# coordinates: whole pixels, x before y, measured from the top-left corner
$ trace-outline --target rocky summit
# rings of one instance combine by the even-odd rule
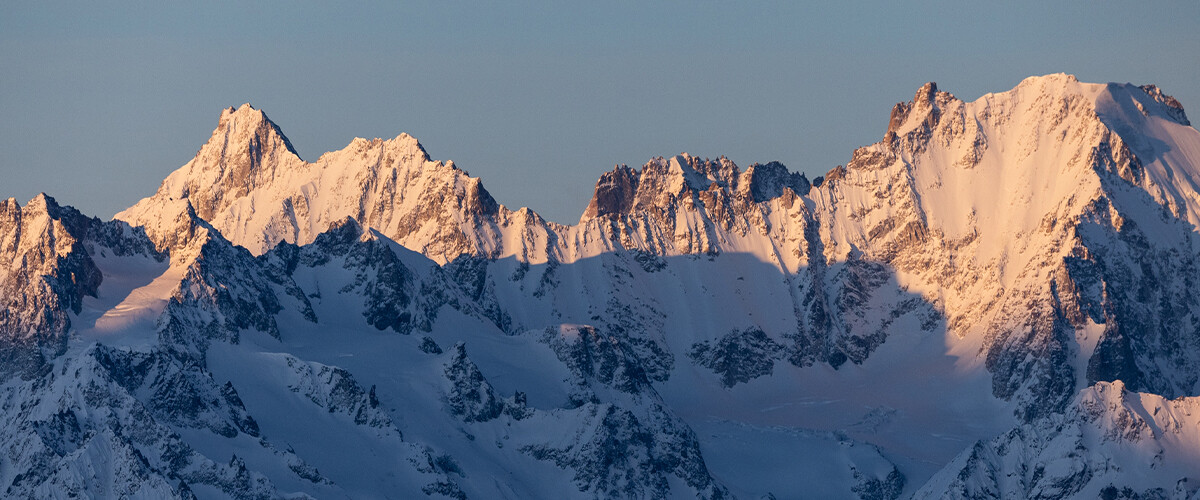
[[[776,162],[749,165],[682,154],[603,172],[578,224],[554,224],[528,208],[509,209],[453,162],[432,160],[415,137],[362,140],[310,162],[300,158],[278,125],[249,105],[223,110],[210,140],[152,194],[105,223],[46,197],[0,202],[0,407],[7,423],[0,432],[0,488],[4,497],[260,498],[1102,498],[1189,499],[1200,493],[1200,140],[1179,102],[1153,85],[1091,84],[1057,74],[1027,78],[1014,89],[965,102],[929,83],[880,119],[881,141],[854,151],[847,162],[811,179]]]

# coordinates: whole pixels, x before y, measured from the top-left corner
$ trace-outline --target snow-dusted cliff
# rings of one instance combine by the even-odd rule
[[[1200,395],[1200,263],[1200,138],[1179,103],[1152,86],[1085,84],[1068,75],[1047,75],[967,103],[928,84],[893,110],[882,141],[856,150],[848,163],[812,180],[775,162],[746,167],[682,154],[604,173],[580,222],[569,226],[545,221],[530,209],[508,210],[454,164],[432,161],[413,137],[356,141],[311,163],[301,160],[277,126],[249,105],[224,110],[211,139],[154,194],[104,224],[42,196],[21,207],[13,199],[0,206],[0,285],[9,307],[0,320],[6,382],[0,400],[11,423],[1,442],[0,485],[18,497],[65,490],[93,496],[289,496],[340,497],[438,495],[453,497],[822,497],[826,498],[1188,496],[1200,489],[1191,398]]]

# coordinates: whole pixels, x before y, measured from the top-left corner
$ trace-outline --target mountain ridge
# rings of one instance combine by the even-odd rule
[[[0,441],[0,484],[10,496],[59,490],[110,496],[361,497],[388,491],[447,497],[766,497],[804,491],[841,498],[1195,497],[1200,471],[1186,461],[1200,446],[1189,427],[1200,387],[1200,300],[1189,292],[1199,280],[1200,137],[1177,102],[1153,86],[1087,84],[1058,73],[1024,80],[1014,89],[965,102],[929,83],[892,109],[882,141],[855,150],[849,162],[811,180],[775,162],[741,168],[726,158],[658,157],[637,168],[620,165],[601,175],[589,205],[575,226],[548,222],[527,208],[509,211],[452,162],[432,161],[415,138],[360,140],[306,163],[267,116],[249,105],[223,110],[213,135],[193,160],[169,176],[158,191],[106,224],[41,196],[22,207],[11,199],[0,206],[0,264],[0,288],[33,304],[0,317],[6,359],[33,359],[0,387],[0,403],[14,423]]]
[[[620,166],[602,176],[579,224],[570,227],[547,222],[526,208],[513,212],[495,202],[481,184],[450,163],[432,162],[416,140],[404,134],[391,141],[357,139],[342,151],[327,153],[316,163],[295,163],[286,155],[276,164],[257,161],[256,134],[235,150],[249,153],[212,161],[205,152],[167,179],[159,192],[118,217],[160,219],[153,208],[165,192],[200,198],[200,206],[227,206],[213,221],[236,242],[260,254],[275,241],[307,242],[327,218],[331,223],[349,216],[444,265],[464,257],[494,260],[510,256],[526,264],[569,263],[614,251],[632,251],[661,256],[746,252],[790,272],[813,272],[835,262],[875,261],[896,269],[902,287],[913,287],[942,310],[966,358],[976,358],[1009,380],[996,379],[996,395],[1029,400],[1030,408],[1062,409],[1077,385],[1061,381],[1084,377],[1064,361],[1080,340],[1067,338],[1066,329],[1082,329],[1088,321],[1112,326],[1095,309],[1112,298],[1058,295],[1056,282],[1078,292],[1068,261],[1089,252],[1077,231],[1078,221],[1090,220],[1117,232],[1131,219],[1165,234],[1178,234],[1178,244],[1194,246],[1195,232],[1133,212],[1114,218],[1103,209],[1141,190],[1174,216],[1194,226],[1200,221],[1200,174],[1176,167],[1200,163],[1200,141],[1177,102],[1153,86],[1083,84],[1069,74],[1028,77],[1012,90],[964,102],[928,83],[892,111],[883,141],[855,150],[850,162],[812,183],[775,162],[742,170],[728,159],[702,160],[686,154],[652,160],[638,170]],[[208,199],[177,187],[175,176],[222,173],[231,170],[253,173],[240,200]],[[333,189],[314,196],[325,177],[300,177],[300,183],[266,184],[256,193],[254,181],[285,168],[301,172],[334,169],[343,171]],[[1150,372],[1163,373],[1144,359],[1138,367],[1115,361],[1089,364],[1089,379],[1111,379],[1122,373],[1133,388]],[[250,116],[255,131],[273,132],[262,113],[247,106],[226,113],[206,148],[237,129],[238,114]],[[1114,330],[1097,342],[1103,355],[1126,359],[1136,356]],[[1176,378],[1167,394],[1186,394],[1190,378],[1183,375],[1155,375]],[[945,264],[961,261],[970,272],[964,276],[946,275]],[[981,287],[975,276],[997,277],[999,286]],[[1176,362],[1195,367],[1200,361],[1183,354]],[[398,147],[406,152],[396,167],[390,153]],[[1093,303],[1088,316],[1063,311],[1086,309],[1080,302]],[[278,211],[264,210],[259,200],[280,203]],[[809,306],[809,314],[820,316],[825,306]],[[289,185],[303,194],[285,197]],[[307,206],[321,206],[306,220]],[[1028,357],[1031,348],[1052,350]],[[1014,291],[1030,298],[1013,302]],[[1132,132],[1146,130],[1161,140]],[[1058,319],[1072,316],[1070,327]]]

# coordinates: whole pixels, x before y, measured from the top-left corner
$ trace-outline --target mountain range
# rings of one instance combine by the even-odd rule
[[[657,157],[636,168],[620,164],[600,176],[588,207],[574,226],[547,221],[529,208],[509,209],[454,163],[432,160],[415,137],[362,140],[310,162],[301,159],[276,123],[249,105],[223,110],[211,138],[153,194],[105,222],[42,195],[22,205],[12,198],[0,204],[0,406],[7,423],[0,431],[0,485],[6,497],[345,498],[1200,498],[1200,145],[1180,103],[1153,85],[1091,84],[1056,74],[1025,79],[1014,89],[965,102],[929,83],[892,109],[882,141],[855,150],[847,162],[812,180],[776,162],[740,167],[727,158]]]

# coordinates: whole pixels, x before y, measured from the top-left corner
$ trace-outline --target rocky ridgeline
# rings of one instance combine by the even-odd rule
[[[140,232],[119,221],[106,222],[84,216],[73,208],[60,206],[52,197],[41,194],[22,207],[13,198],[0,203],[0,293],[5,307],[0,313],[0,373],[33,376],[46,367],[49,360],[65,351],[71,323],[70,313],[79,314],[84,296],[94,296],[104,277],[92,258],[93,254],[103,253],[117,255],[143,254],[162,259]]]

